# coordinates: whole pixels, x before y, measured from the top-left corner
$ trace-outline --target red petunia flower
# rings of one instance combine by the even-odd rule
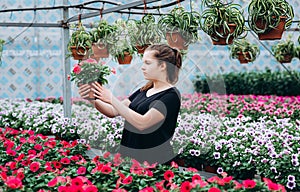
[[[86,187],[84,192],[98,192],[98,188],[97,187],[93,185],[90,185]]]
[[[123,179],[122,183],[126,185],[132,183],[133,178],[131,177],[133,176],[129,176],[127,177],[124,179]]]
[[[28,155],[36,155],[36,151],[32,149],[28,150]]]
[[[7,150],[6,151],[7,155],[11,156],[15,156],[16,155],[16,151],[9,149]]]
[[[104,165],[101,170],[101,172],[105,174],[109,174],[112,170],[112,168],[110,166]]]
[[[54,178],[50,181],[49,181],[47,185],[49,186],[47,187],[52,187],[56,186],[57,182],[58,184],[58,179],[56,178]]]
[[[31,166],[29,167],[32,172],[37,172],[38,171],[40,167],[40,163],[38,162],[33,162],[29,165]]]
[[[22,188],[22,182],[19,178],[12,176],[8,176],[5,182],[5,183],[9,188],[13,189],[17,189]]]
[[[86,172],[86,167],[82,166],[78,168],[77,173],[79,175],[84,175]]]
[[[70,159],[66,157],[64,159],[63,157],[60,161],[60,163],[64,164],[68,165],[66,164],[70,164]]]
[[[121,154],[120,153],[116,153],[114,156],[113,163],[114,161],[114,166],[119,166],[122,162]]]
[[[143,189],[138,192],[154,192],[154,188],[152,187],[147,187]]]
[[[21,180],[22,180],[26,177],[25,176],[23,172],[19,172],[19,174],[18,172],[16,177],[20,179]]]
[[[77,177],[73,179],[72,180],[72,185],[75,186],[83,186],[84,184],[82,180],[83,179],[81,179]]]
[[[189,181],[185,181],[181,184],[180,191],[181,192],[190,192],[192,188],[191,183]]]
[[[224,183],[230,183],[232,181],[233,177],[232,176],[228,176],[228,177],[223,178]]]
[[[59,186],[58,188],[58,192],[69,192],[69,187],[67,186]]]
[[[235,181],[233,181],[235,185],[234,189],[240,189],[244,186],[242,184],[237,181],[233,180]]]
[[[16,169],[17,165],[17,163],[15,162],[10,162],[6,163],[6,166],[9,166],[11,170],[12,170]]]
[[[173,161],[171,163],[171,167],[178,168],[179,167],[177,163]]]
[[[164,188],[164,184],[165,180],[162,180],[162,181],[155,183],[155,187],[159,190],[163,190]]]
[[[106,152],[103,154],[103,158],[108,158],[110,156],[110,152]]]
[[[61,163],[57,161],[53,161],[52,163],[54,167],[54,168],[59,169],[62,167]]]
[[[37,143],[34,147],[34,149],[38,150],[39,152],[42,148],[42,145],[38,144]]]
[[[195,174],[194,176],[193,174],[192,181],[193,182],[197,180],[202,180],[201,176],[199,174]]]
[[[251,189],[255,187],[256,186],[256,182],[254,180],[246,179],[248,180],[244,180],[242,184],[243,184],[244,188],[249,189]]]
[[[73,71],[75,74],[79,74],[81,72],[81,68],[80,65],[76,64],[75,63],[73,70]]]
[[[213,187],[209,189],[208,192],[221,192],[221,190],[219,188]]]
[[[25,156],[24,152],[23,154],[22,152],[16,159],[15,157],[15,161],[21,161]]]
[[[174,174],[173,171],[169,170],[168,170],[166,171],[165,171],[164,175],[164,179],[167,181],[172,182],[170,181],[174,178]]]
[[[77,156],[73,156],[69,159],[73,161],[78,161],[79,159],[79,157]]]

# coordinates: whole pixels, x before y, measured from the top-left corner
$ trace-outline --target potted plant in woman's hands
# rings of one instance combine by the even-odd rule
[[[92,28],[90,32],[90,37],[92,44],[93,55],[95,59],[103,58],[107,58],[109,55],[109,48],[112,44],[116,43],[116,40],[112,34],[117,30],[117,27],[114,25],[110,25],[107,21],[103,20],[101,20],[96,27]]]
[[[143,53],[146,48],[151,44],[153,44],[161,42],[161,39],[162,33],[158,26],[155,22],[155,17],[151,14],[147,14],[143,16],[141,20],[129,20],[127,23],[128,31],[132,32],[128,34],[130,39],[131,43],[136,46],[138,53]]]
[[[230,53],[230,58],[237,59],[241,62],[239,63],[244,63],[253,62],[260,53],[260,50],[257,44],[253,44],[249,42],[249,40],[245,39],[235,40],[233,42],[229,47]]]
[[[249,20],[248,24],[251,30],[255,32],[258,36],[260,40],[268,40],[281,39],[283,31],[291,26],[294,15],[293,7],[285,0],[252,0],[248,6]]]
[[[72,54],[72,55],[75,60],[81,60],[86,56],[88,52],[91,47],[92,43],[90,39],[90,34],[89,32],[85,30],[84,26],[80,23],[76,30],[72,33],[71,37],[68,43],[68,49]]]
[[[230,4],[225,4],[218,0],[211,2],[211,0],[206,0],[202,3],[208,7],[202,12],[200,22],[200,27],[204,32],[210,36],[212,40],[214,45],[225,45],[232,44],[234,38],[242,38],[245,31],[245,20],[242,12],[240,11],[241,9],[240,5],[236,4],[228,3]]]
[[[160,28],[165,34],[168,43],[171,47],[175,47],[181,50],[187,50],[189,44],[194,43],[200,40],[200,36],[198,35],[198,31],[200,15],[198,12],[194,11],[187,11],[182,7],[176,7],[171,10],[169,14],[164,15],[160,16],[159,21],[158,19],[158,24]]]
[[[69,77],[68,78],[76,83],[76,85],[87,84],[88,84],[92,83],[96,81],[102,85],[106,84],[108,83],[107,76],[111,74],[111,73],[115,73],[115,69],[110,69],[108,66],[103,63],[99,63],[95,60],[90,58],[89,59],[81,61],[80,63],[74,65],[73,69]],[[89,97],[88,99],[92,100],[96,97],[93,96],[94,92],[90,91]]]
[[[293,58],[297,56],[298,52],[297,51],[296,45],[294,43],[291,39],[291,35],[290,37],[289,35],[286,41],[282,41],[278,43],[273,46],[272,47],[272,51],[277,61],[283,63],[290,63]]]

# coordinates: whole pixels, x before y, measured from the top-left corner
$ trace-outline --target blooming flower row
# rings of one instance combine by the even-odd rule
[[[0,131],[0,150],[7,152],[1,155],[0,174],[0,186],[3,191],[35,191],[42,192],[57,191],[61,192],[70,191],[81,191],[86,192],[109,191],[115,192],[138,191],[142,192],[151,191],[176,191],[180,192],[197,191],[221,191],[225,190],[238,191],[286,191],[283,186],[265,178],[264,181],[256,180],[246,180],[240,183],[234,180],[233,177],[223,173],[221,177],[214,177],[206,179],[200,176],[195,169],[191,168],[185,171],[180,171],[177,164],[173,162],[170,166],[153,164],[151,165],[146,162],[142,164],[134,160],[124,159],[118,154],[112,155],[107,152],[102,157],[97,156],[90,160],[85,156],[83,151],[89,149],[87,145],[83,145],[76,142],[57,141],[51,138],[27,130],[19,131],[7,127],[4,131]]]

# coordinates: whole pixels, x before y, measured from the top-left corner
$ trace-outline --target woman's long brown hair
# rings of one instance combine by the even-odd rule
[[[167,67],[167,80],[169,83],[174,84],[178,81],[179,71],[182,65],[182,59],[181,54],[179,50],[175,48],[171,48],[171,47],[165,44],[153,44],[155,45],[151,45],[144,51],[155,51],[153,56],[155,58],[161,62],[165,62]],[[141,88],[141,92],[149,89],[154,86],[153,85],[153,81],[149,81]]]

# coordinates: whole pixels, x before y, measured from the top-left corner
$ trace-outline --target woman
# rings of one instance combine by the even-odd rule
[[[92,86],[95,93],[96,100],[92,102],[98,111],[109,117],[114,117],[120,114],[125,120],[124,128],[121,141],[120,150],[121,155],[133,158],[141,162],[146,161],[150,163],[165,163],[170,161],[175,157],[170,142],[175,130],[181,102],[181,97],[179,91],[174,85],[178,79],[179,70],[182,64],[182,59],[179,51],[163,44],[164,45],[151,45],[144,51],[142,70],[144,76],[149,82],[144,86],[136,91],[126,99],[122,101],[118,100],[109,90],[94,82]],[[79,90],[81,97],[86,98],[91,87],[88,85],[82,85]]]

